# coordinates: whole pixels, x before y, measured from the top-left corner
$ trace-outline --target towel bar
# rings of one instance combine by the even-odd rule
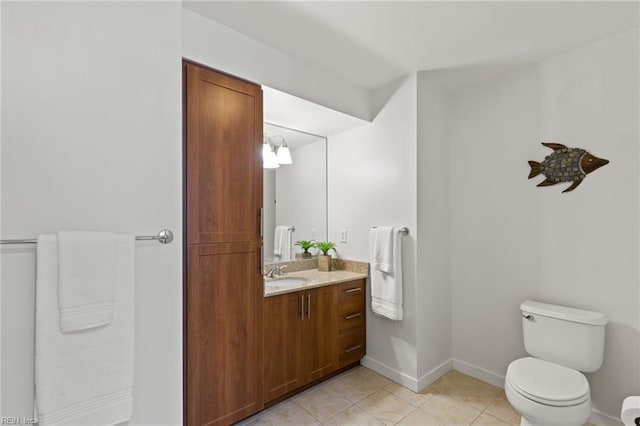
[[[135,239],[138,240],[157,240],[163,244],[168,244],[172,242],[174,238],[173,231],[166,229],[162,229],[164,230],[159,231],[157,235],[153,236],[136,236]],[[8,239],[6,240],[0,240],[0,245],[5,244],[32,244],[37,243],[37,239]]]
[[[407,227],[403,227],[398,230],[403,236],[405,236],[409,235],[409,229]],[[372,229],[378,228],[377,227],[377,226],[373,226]]]

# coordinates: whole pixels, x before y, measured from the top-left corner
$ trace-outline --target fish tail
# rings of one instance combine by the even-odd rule
[[[538,175],[542,172],[543,167],[542,167],[541,163],[534,161],[528,161],[529,164],[531,168],[531,170],[528,177],[530,179]]]

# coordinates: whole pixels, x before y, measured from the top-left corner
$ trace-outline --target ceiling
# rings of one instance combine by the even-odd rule
[[[474,66],[514,64],[535,61],[639,26],[639,4],[635,2],[591,1],[503,1],[499,2],[429,1],[406,2],[402,1],[297,1],[283,2],[261,1],[184,1],[184,7],[307,62],[356,86],[369,90],[377,89],[415,71]]]
[[[275,146],[280,146],[284,137],[284,139],[292,152],[299,148],[320,140],[324,140],[325,138],[321,136],[295,130],[296,129],[285,128],[265,122],[263,126],[263,131],[264,135],[274,139],[272,142]],[[278,136],[282,136],[282,138],[276,137]]]
[[[348,129],[363,125],[366,121],[323,106],[307,100],[262,85],[263,89],[264,121],[270,123],[284,127],[301,130],[308,133],[325,137],[343,132]],[[294,141],[290,146],[294,149],[298,144]],[[285,135],[288,142],[290,137]]]

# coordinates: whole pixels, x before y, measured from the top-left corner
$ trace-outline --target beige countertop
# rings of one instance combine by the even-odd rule
[[[292,292],[350,281],[360,279],[367,278],[368,274],[354,272],[343,270],[338,270],[326,272],[319,271],[315,269],[287,273],[273,279],[265,279],[265,288],[264,293],[265,297],[273,296]],[[278,285],[278,281],[282,281],[288,278],[305,278],[307,282],[288,285]],[[274,283],[270,286],[268,283]]]

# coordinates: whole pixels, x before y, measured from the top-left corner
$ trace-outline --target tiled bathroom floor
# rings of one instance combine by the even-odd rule
[[[455,371],[449,372],[420,393],[416,394],[364,367],[357,367],[331,379],[240,423],[242,425],[304,426],[308,425],[365,426],[390,425],[423,426],[453,426],[462,425],[485,426],[520,425],[520,418],[507,401],[502,389]]]

